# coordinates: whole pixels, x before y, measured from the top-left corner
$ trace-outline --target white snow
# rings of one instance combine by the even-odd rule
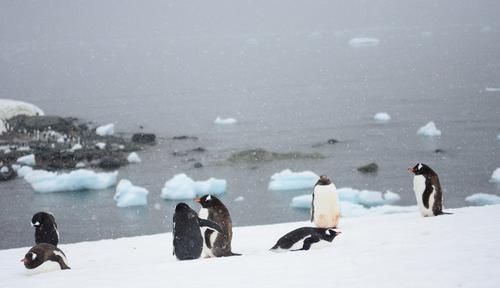
[[[390,121],[391,120],[391,116],[388,113],[384,112],[379,112],[374,115],[374,119],[378,122],[382,122],[381,123]]]
[[[112,123],[109,124],[97,127],[96,130],[96,134],[100,136],[109,136],[114,134],[114,124]]]
[[[237,121],[236,119],[232,118],[222,118],[218,116],[213,123],[223,125],[235,124]]]
[[[268,190],[293,190],[308,189],[312,189],[319,178],[318,175],[311,171],[294,172],[288,169],[276,173],[271,176],[271,180],[268,186]]]
[[[491,182],[496,183],[500,183],[500,168],[496,168],[492,174],[490,181]]]
[[[141,161],[141,159],[136,152],[133,152],[128,155],[127,160],[130,163],[140,163]]]
[[[101,173],[97,173],[93,171],[84,169],[75,170],[68,173],[59,173],[42,170],[30,170],[23,167],[18,170],[18,175],[25,178],[24,179],[29,183],[36,192],[43,193],[85,190],[99,190],[107,188],[114,185],[117,180],[118,172]]]
[[[166,182],[161,192],[161,197],[164,199],[174,200],[193,199],[199,196],[207,194],[212,194],[216,195],[223,194],[226,190],[227,185],[226,180],[213,178],[203,181],[195,181],[186,175],[185,173],[175,175],[172,179],[171,179]]]
[[[374,47],[379,45],[380,41],[378,38],[366,37],[356,37],[358,38],[353,38],[349,41],[349,45],[354,48]]]
[[[14,100],[4,99],[0,99],[0,135],[6,131],[5,123],[4,121],[18,115],[27,115],[31,116],[38,115],[44,115],[44,113],[41,109],[36,106],[32,104],[20,101]]]
[[[2,166],[0,169],[0,173],[8,173],[9,172],[9,168],[6,166]]]
[[[466,201],[473,203],[477,205],[485,205],[500,204],[500,196],[499,196],[492,194],[480,193],[476,193],[465,198]]]
[[[117,203],[116,205],[119,207],[127,207],[132,206],[147,205],[147,196],[149,193],[147,189],[138,186],[134,186],[130,181],[126,179],[121,179],[116,188],[116,192],[113,198]]]
[[[94,145],[98,148],[98,149],[103,150],[105,149],[107,144],[103,142],[99,142]]]
[[[28,155],[27,155],[20,157],[17,159],[17,163],[19,163],[25,165],[32,166],[36,165],[35,156],[34,154],[30,154]]]
[[[118,286],[122,288],[143,287],[215,287],[222,288],[245,287],[398,287],[437,287],[490,288],[498,287],[499,281],[497,268],[500,264],[500,231],[496,219],[500,219],[500,206],[484,206],[449,210],[455,214],[436,217],[421,217],[417,211],[405,214],[373,216],[360,218],[346,218],[341,222],[340,235],[322,248],[308,251],[274,253],[269,250],[281,236],[299,227],[310,226],[309,222],[302,222],[233,228],[232,248],[244,256],[177,261],[172,254],[172,233],[136,237],[58,245],[66,255],[71,270],[66,270],[30,275],[19,261],[31,247],[18,248],[0,251],[0,287],[49,287],[53,288],[108,287]]]
[[[424,126],[420,128],[419,129],[417,132],[418,135],[420,135],[432,137],[437,136],[441,136],[441,131],[437,129],[435,123],[432,121],[430,121]]]

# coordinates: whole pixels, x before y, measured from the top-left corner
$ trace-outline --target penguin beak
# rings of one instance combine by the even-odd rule
[[[196,198],[193,200],[197,203],[200,203],[201,202],[201,198]]]
[[[408,172],[412,173],[416,173],[415,172],[414,168],[408,168]]]
[[[26,258],[24,258],[19,261],[22,262],[26,263],[27,259],[26,261]]]

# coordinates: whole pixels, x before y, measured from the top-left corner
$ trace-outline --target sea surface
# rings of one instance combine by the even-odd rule
[[[76,1],[57,3],[50,1],[9,1],[0,4],[0,97],[31,102],[51,115],[72,116],[98,124],[115,123],[115,130],[127,137],[138,131],[157,133],[158,144],[139,152],[142,162],[119,169],[119,177],[149,190],[148,207],[118,208],[113,200],[114,189],[42,194],[35,192],[22,178],[0,184],[0,249],[33,245],[33,229],[30,225],[31,216],[40,209],[54,212],[61,234],[61,243],[67,243],[159,233],[171,231],[174,202],[161,199],[160,193],[164,183],[178,173],[185,173],[196,181],[214,177],[228,180],[228,190],[221,198],[230,210],[234,225],[241,226],[307,220],[309,211],[290,208],[291,198],[311,191],[267,191],[270,176],[285,169],[326,174],[340,187],[396,192],[402,197],[397,205],[415,205],[411,176],[406,169],[418,162],[428,163],[439,175],[448,208],[467,206],[466,196],[476,193],[500,194],[500,186],[489,182],[492,173],[500,164],[500,91],[500,67],[500,2],[483,0],[464,3],[451,0],[423,1],[215,1]],[[256,148],[277,152],[321,153],[326,158],[305,160],[290,159],[259,163],[230,164],[226,160],[231,153]],[[417,129],[432,120],[442,132],[441,137],[424,137],[416,135]],[[372,47],[352,47],[350,39],[368,37],[380,40]],[[375,161],[379,166],[379,172],[370,176],[359,173],[355,168]],[[172,152],[204,147],[206,152],[183,157],[174,156]],[[387,124],[376,123],[373,118],[376,112],[388,112],[392,118]],[[213,124],[217,116],[236,118],[237,124],[224,126]],[[172,136],[196,136],[198,140],[174,141]],[[205,167],[194,169],[189,157],[201,162]],[[332,145],[319,145],[333,138],[340,142]],[[198,209],[198,203],[187,201],[191,207]]]

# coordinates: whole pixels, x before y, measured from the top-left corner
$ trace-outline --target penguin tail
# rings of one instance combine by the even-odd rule
[[[242,254],[231,252],[230,253],[228,256],[242,256]]]
[[[440,215],[453,215],[453,213],[447,212],[441,212]]]

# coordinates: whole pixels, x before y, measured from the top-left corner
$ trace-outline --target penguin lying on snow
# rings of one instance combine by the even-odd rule
[[[419,163],[413,167],[408,169],[409,172],[414,173],[413,187],[420,212],[423,217],[440,215],[445,214],[452,214],[450,213],[442,212],[444,199],[438,176],[430,167],[422,163]]]
[[[203,240],[200,229],[201,226],[206,226],[219,232],[222,233],[221,227],[217,224],[211,221],[204,219],[200,219],[195,211],[190,208],[186,203],[180,203],[176,206],[173,218],[173,246],[174,248],[173,253],[177,258],[179,260],[187,260],[200,258],[203,247]]]
[[[21,261],[27,269],[34,269],[40,266],[44,263],[48,261],[56,262],[59,266],[61,270],[70,269],[70,268],[67,264],[66,256],[60,249],[51,244],[41,243],[31,248],[25,256]]]
[[[59,241],[59,234],[55,220],[54,216],[52,214],[45,212],[37,212],[32,218],[31,223],[34,228],[35,226],[35,243],[37,244],[44,243],[48,243],[57,246]]]
[[[277,250],[279,249],[295,251],[304,250],[309,250],[313,244],[318,242],[321,240],[332,242],[334,238],[342,232],[324,228],[306,227],[302,227],[288,233],[280,238],[277,242],[270,250]],[[298,247],[303,246],[300,248]]]
[[[336,189],[336,187],[326,175],[322,175],[315,185],[313,193],[312,203],[311,210],[311,222],[314,222],[315,225],[320,228],[334,228],[338,225],[340,218],[340,209],[338,195]]]
[[[222,229],[222,233],[209,229],[202,229],[204,238],[203,253],[205,256],[212,257],[238,256],[242,255],[231,252],[232,230],[232,223],[229,211],[226,207],[217,197],[210,195],[204,195],[203,197],[195,199],[202,207],[199,213],[200,218],[212,221],[218,224]]]

